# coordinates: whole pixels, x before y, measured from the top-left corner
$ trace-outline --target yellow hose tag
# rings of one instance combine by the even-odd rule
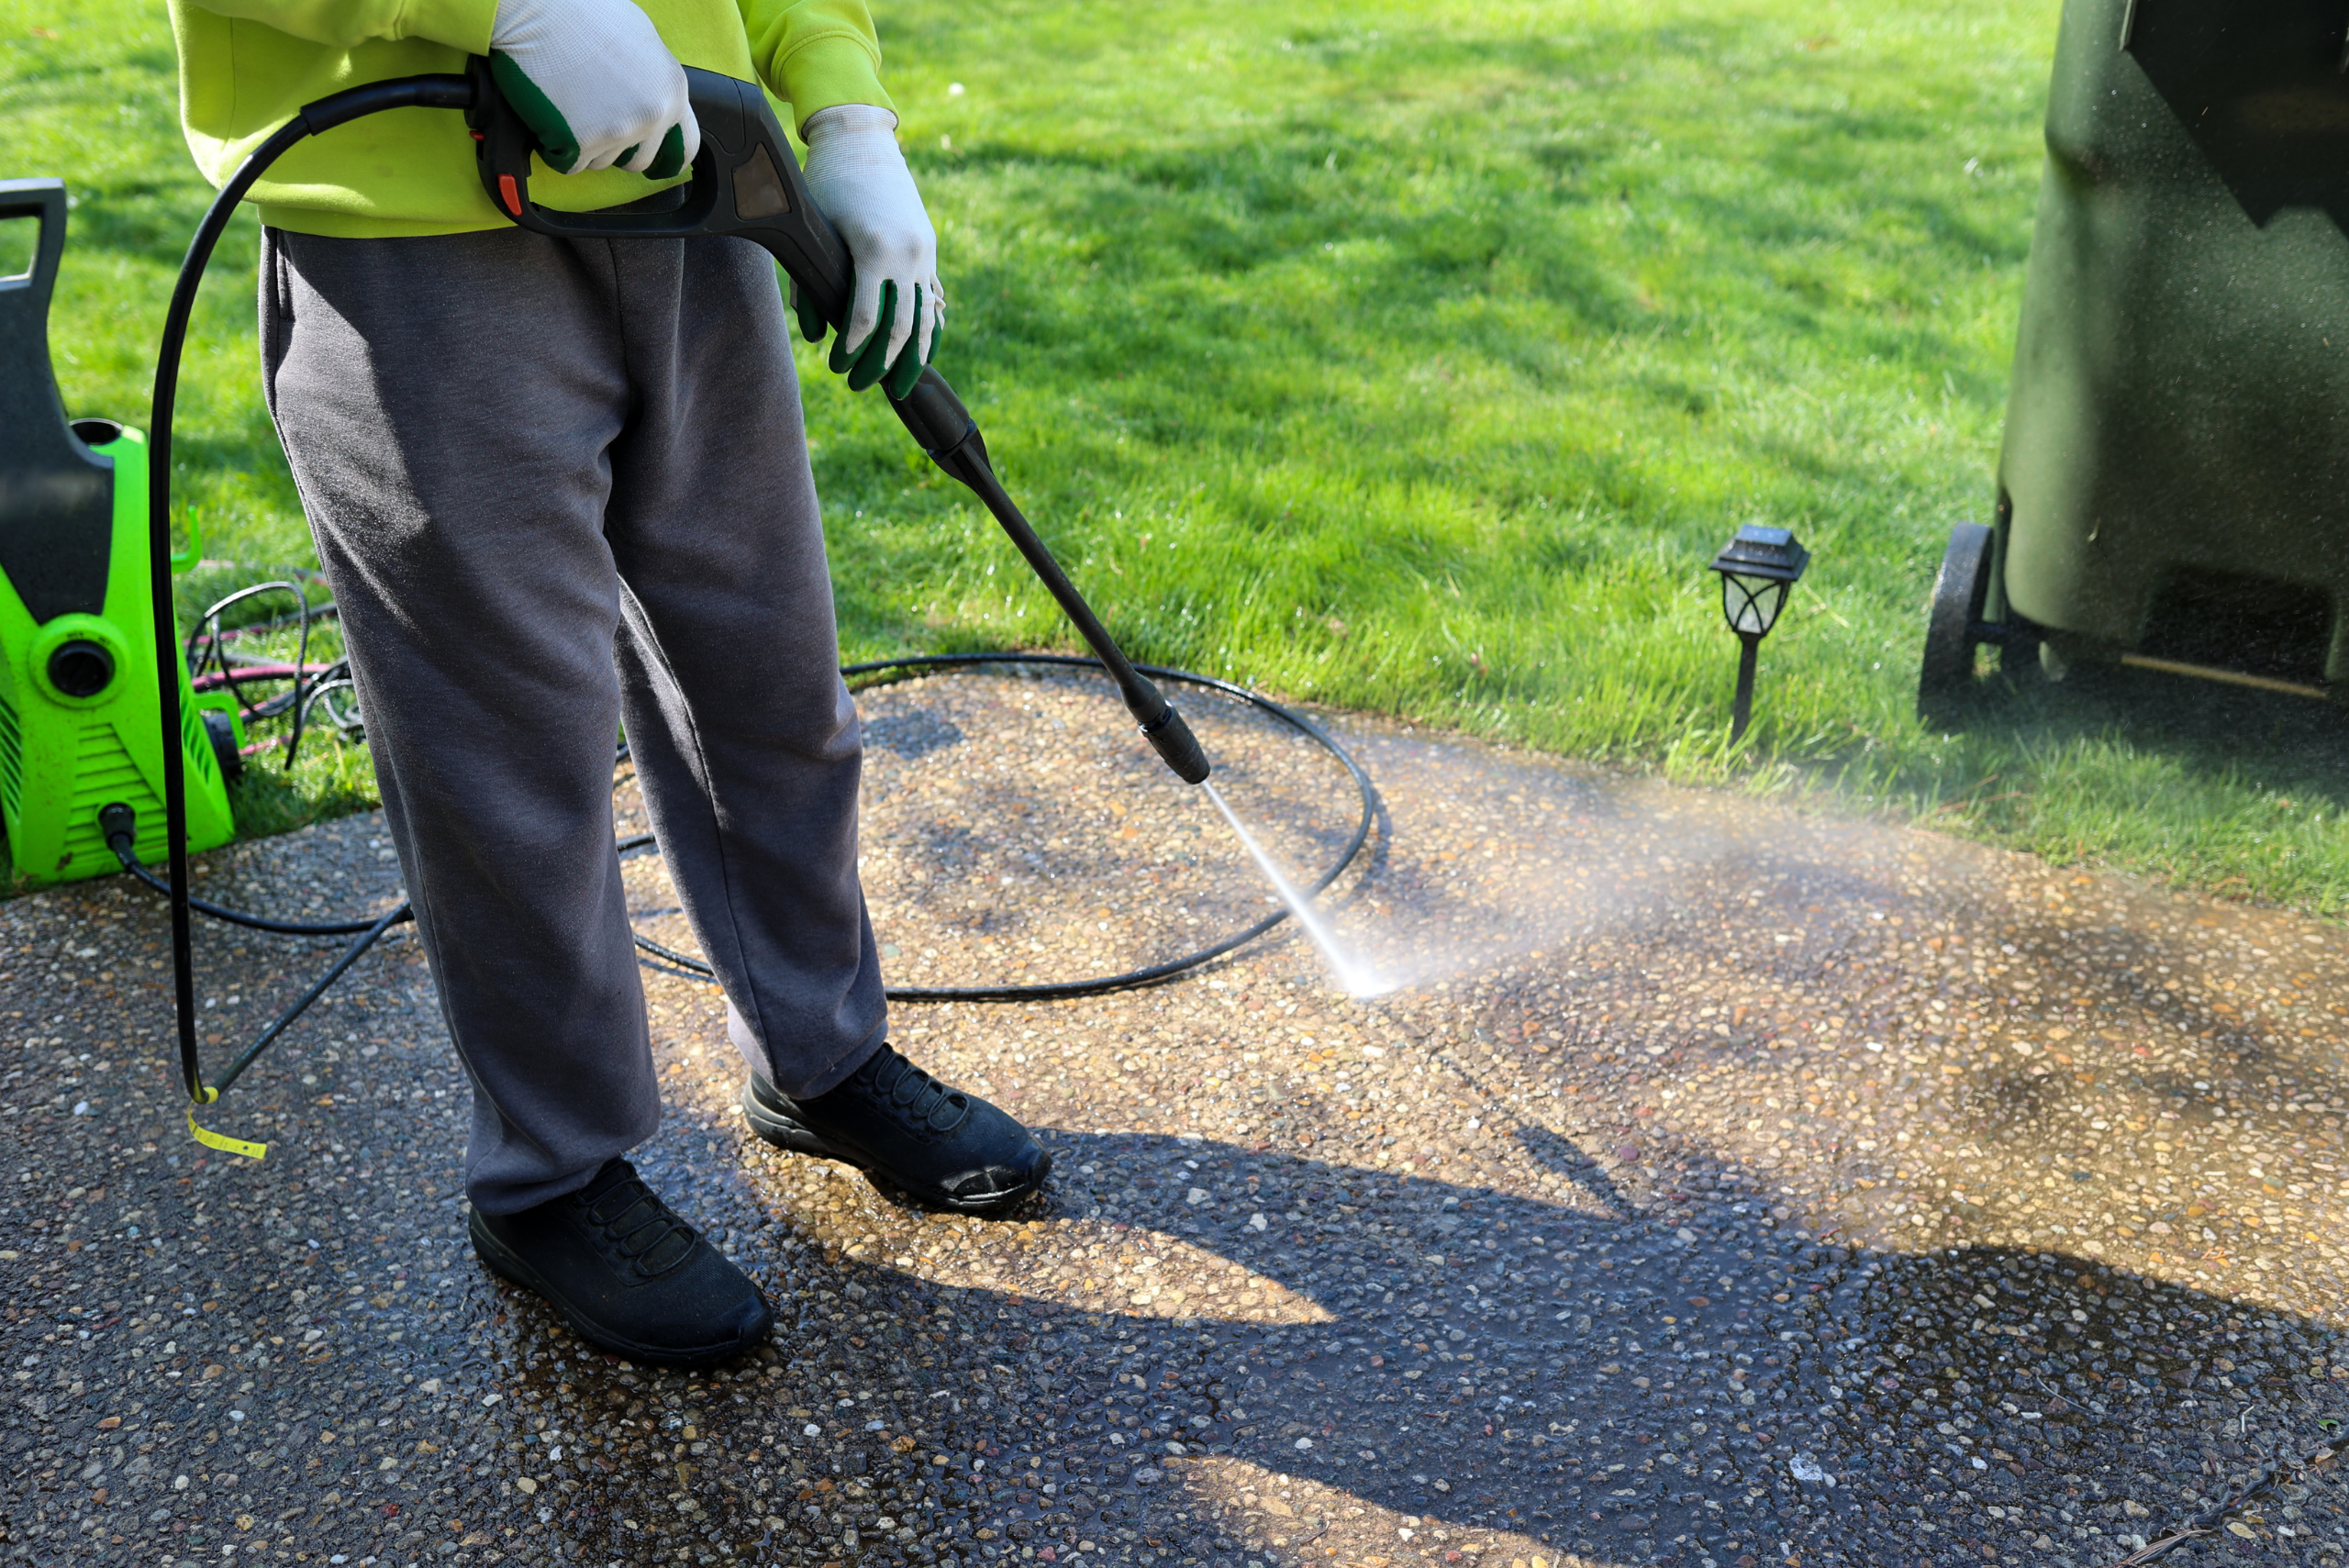
[[[206,1129],[195,1121],[193,1103],[186,1112],[189,1130],[195,1141],[204,1146],[228,1153],[258,1161],[265,1159],[268,1147],[267,1143],[246,1140]],[[218,1099],[218,1089],[205,1085],[200,1091],[200,1104],[211,1104]]]

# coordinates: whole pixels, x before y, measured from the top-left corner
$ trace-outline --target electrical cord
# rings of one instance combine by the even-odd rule
[[[307,657],[313,612],[306,589],[294,581],[273,580],[239,589],[207,607],[188,637],[185,655],[195,690],[225,684],[244,719],[267,718],[292,713],[292,728],[285,745],[284,771],[291,772],[300,749],[308,706],[304,702],[304,681],[313,672]],[[219,624],[223,614],[241,602],[270,593],[285,593],[293,595],[297,608],[291,620],[299,627],[297,649],[291,667],[276,661],[232,660],[224,644],[229,631]],[[291,679],[291,692],[255,704],[245,700],[244,682]],[[332,676],[341,668],[339,662],[318,671],[322,681]],[[208,662],[217,673],[208,677],[204,673]],[[253,752],[267,749],[259,743],[247,751]]]
[[[237,1080],[245,1070],[351,966],[395,925],[414,919],[412,906],[406,898],[395,908],[361,932],[337,961],[306,992],[278,1016],[240,1054],[212,1086],[215,1097]]]

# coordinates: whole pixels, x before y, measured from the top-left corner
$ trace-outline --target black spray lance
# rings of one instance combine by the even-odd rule
[[[181,266],[159,347],[150,433],[150,561],[158,669],[168,672],[179,657],[171,571],[172,432],[178,373],[192,310],[206,265],[239,203],[270,166],[301,140],[372,114],[411,106],[462,111],[475,134],[481,179],[493,203],[518,226],[550,236],[584,239],[740,237],[767,249],[787,273],[801,300],[838,328],[845,325],[852,297],[851,253],[809,196],[799,168],[763,93],[751,83],[691,67],[685,71],[703,143],[677,206],[662,211],[589,214],[551,213],[529,198],[531,134],[496,89],[486,61],[476,58],[468,72],[423,75],[364,84],[309,104],[247,156],[212,201]],[[935,368],[927,368],[912,391],[891,406],[930,458],[982,500],[1114,681],[1142,733],[1168,767],[1187,784],[1205,784],[1212,769],[1202,747],[1157,686],[1133,666],[1001,486],[974,421]],[[159,680],[178,1040],[183,1074],[193,1104],[209,1103],[219,1091],[202,1083],[195,1023],[181,703],[176,682]],[[265,929],[358,937],[334,969],[235,1062],[227,1083],[391,924],[411,917],[406,903],[381,919],[308,927],[255,921]],[[103,828],[128,866],[136,825],[127,806]],[[257,1157],[263,1148],[196,1129],[207,1145]]]

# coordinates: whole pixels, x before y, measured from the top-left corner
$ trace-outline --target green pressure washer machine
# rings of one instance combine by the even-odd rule
[[[137,810],[139,853],[155,859],[165,851],[165,773],[149,565],[148,448],[141,433],[104,418],[68,419],[54,381],[46,321],[64,246],[69,202],[59,179],[0,180],[0,222],[31,220],[39,226],[28,271],[0,280],[0,811],[17,883],[37,886],[114,873],[119,868],[98,819],[104,806],[123,802]],[[174,660],[190,846],[200,851],[226,843],[235,831],[224,777],[240,762],[231,711],[213,694],[196,697],[184,662]],[[174,570],[194,563],[194,550],[170,560]]]
[[[2122,665],[2323,699],[2349,670],[2349,8],[2336,0],[2070,0],[2064,7],[2046,122],[2047,156],[2028,265],[1992,523],[1957,526],[1934,587],[1918,695],[1920,714],[1937,724],[1956,724],[1972,706],[1978,647],[1999,646],[2007,671],[2026,675]]]

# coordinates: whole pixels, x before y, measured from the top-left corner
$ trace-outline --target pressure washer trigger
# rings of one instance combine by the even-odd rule
[[[528,179],[535,141],[525,122],[499,93],[486,56],[470,56],[466,74],[473,88],[472,106],[465,110],[465,120],[473,139],[479,175],[486,194],[510,218],[522,219],[529,206]]]

